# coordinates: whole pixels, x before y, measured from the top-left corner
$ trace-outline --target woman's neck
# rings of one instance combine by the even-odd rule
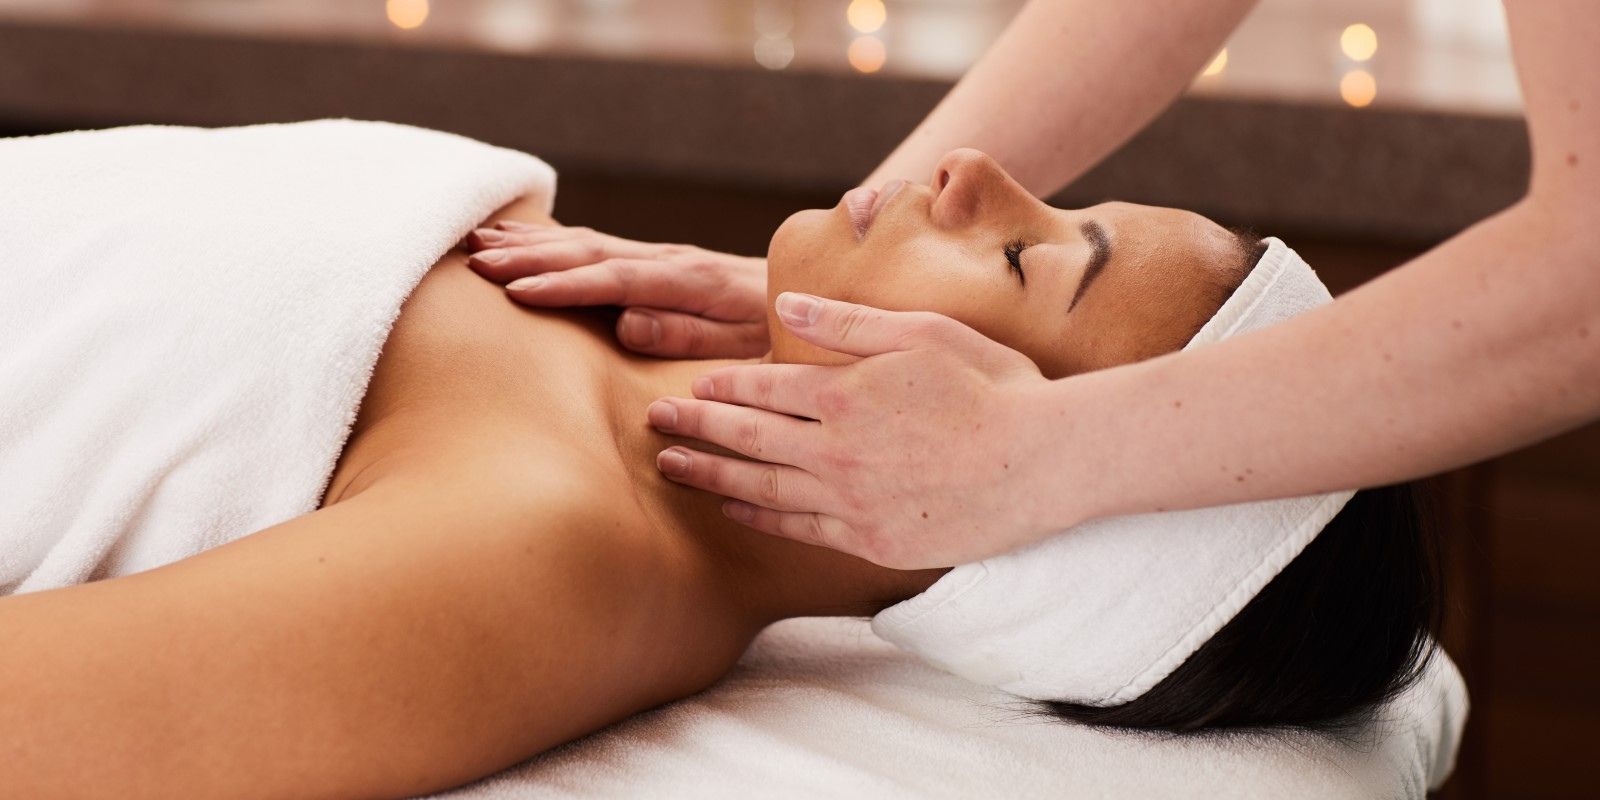
[[[644,408],[658,396],[689,396],[691,380],[709,370],[730,364],[757,363],[755,361],[633,361],[631,390],[616,392],[617,445],[642,504],[662,529],[681,537],[686,547],[706,557],[722,581],[766,623],[794,616],[867,616],[918,593],[934,582],[945,570],[902,571],[885,568],[842,553],[758,532],[728,520],[720,511],[723,498],[665,480],[655,467],[655,456],[661,449],[676,444],[705,449],[706,444],[658,433],[644,424]]]
[[[733,523],[720,514],[720,498],[665,480],[655,467],[655,454],[672,444],[703,445],[659,434],[645,422],[645,406],[662,395],[687,396],[693,378],[715,367],[750,361],[668,361],[639,357],[617,349],[612,333],[615,318],[599,312],[531,312],[508,301],[499,288],[477,277],[453,256],[429,273],[408,301],[386,344],[348,443],[332,478],[324,504],[338,503],[418,459],[431,469],[442,452],[459,448],[466,429],[500,424],[492,438],[509,448],[540,447],[551,438],[570,440],[621,471],[614,480],[618,492],[633,492],[648,524],[667,539],[665,552],[680,555],[686,581],[713,581],[728,588],[730,604],[754,625],[790,616],[868,614],[920,591],[939,573],[899,573],[835,552],[761,534]]]

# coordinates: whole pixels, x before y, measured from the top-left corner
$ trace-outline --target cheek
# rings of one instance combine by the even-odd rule
[[[893,239],[891,244],[878,245],[871,242],[854,254],[845,285],[840,287],[853,301],[893,310],[919,310],[934,311],[963,320],[980,311],[993,296],[996,285],[985,281],[975,255],[959,244],[936,237],[912,235]]]
[[[1023,352],[1038,362],[1043,350],[1053,349],[1057,337],[1029,324],[1035,313],[1023,296],[1016,292],[1000,253],[976,252],[960,243],[919,233],[921,231],[876,230],[866,243],[858,244],[847,228],[842,244],[834,240],[828,212],[805,212],[791,216],[775,234],[769,251],[769,330],[772,331],[772,355],[777,362],[839,364],[856,360],[854,358],[823,350],[795,338],[778,320],[770,302],[782,291],[800,291],[896,311],[933,311],[954,318],[986,336]],[[1052,348],[1040,348],[1039,338],[1051,343]]]
[[[1027,355],[1046,373],[1065,374],[1071,357],[1063,343],[1066,325],[1065,305],[1056,301],[1056,283],[1040,273],[1024,289],[1018,285],[999,248],[972,247],[935,238],[908,242],[896,261],[901,266],[863,292],[861,301],[889,309],[933,311],[952,318],[993,340]]]

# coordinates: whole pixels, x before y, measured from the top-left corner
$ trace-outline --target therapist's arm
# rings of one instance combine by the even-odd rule
[[[976,147],[995,159],[1018,181],[1038,196],[1050,195],[1084,173],[1149,122],[1184,89],[1255,4],[1255,0],[1031,0],[999,38],[912,134],[863,183],[875,186],[895,177],[925,183],[940,157],[958,147]]]
[[[1509,19],[1533,148],[1533,178],[1524,200],[1376,281],[1287,323],[1190,352],[1053,382],[1028,374],[999,346],[950,321],[826,301],[791,330],[814,344],[866,357],[846,367],[743,366],[721,369],[677,409],[676,426],[694,437],[757,455],[767,464],[742,464],[708,452],[662,463],[674,480],[736,498],[729,515],[767,532],[831,546],[888,566],[914,568],[962,563],[1008,551],[1088,519],[1127,513],[1203,506],[1390,483],[1434,473],[1513,450],[1600,417],[1600,50],[1600,7],[1581,0],[1530,0],[1509,5]],[[803,437],[785,437],[773,414],[786,404],[819,423]]]
[[[1045,413],[1072,420],[1039,454],[1045,471],[1062,470],[1087,489],[1066,508],[1041,509],[1040,525],[1163,507],[1197,506],[1401,481],[1474,462],[1541,440],[1600,417],[1600,50],[1600,8],[1588,2],[1508,2],[1508,15],[1534,152],[1530,189],[1523,201],[1379,279],[1341,297],[1336,303],[1268,330],[1194,352],[1058,383],[1041,392]],[[1092,455],[1092,467],[1072,455]]]

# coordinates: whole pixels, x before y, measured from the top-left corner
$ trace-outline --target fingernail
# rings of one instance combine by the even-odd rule
[[[701,376],[694,379],[691,384],[691,391],[694,396],[701,399],[713,399],[713,382],[707,377]]]
[[[481,251],[473,255],[472,259],[483,263],[494,264],[499,263],[505,259],[506,255],[503,251],[499,250],[490,249]]]
[[[784,292],[779,295],[776,302],[777,311],[780,317],[786,324],[796,327],[804,327],[813,324],[816,320],[820,310],[820,302],[818,298],[805,294],[790,292]]]
[[[479,241],[485,244],[494,245],[504,242],[506,238],[505,234],[499,231],[488,229],[478,229],[475,233]]]
[[[526,231],[534,229],[536,226],[512,220],[502,220],[495,223],[496,227],[503,230],[516,231]]]
[[[753,519],[754,513],[754,508],[748,504],[741,501],[726,501],[722,506],[722,513],[729,518],[742,523],[747,523]]]
[[[543,286],[547,281],[547,276],[540,275],[521,278],[508,284],[506,289],[517,291],[534,290]]]
[[[651,403],[647,410],[647,417],[651,425],[661,430],[670,430],[676,427],[678,419],[678,413],[674,405],[661,399]]]
[[[689,458],[683,451],[677,448],[671,448],[661,452],[658,456],[657,463],[660,470],[672,476],[682,476],[688,473],[689,465]]]
[[[622,320],[621,334],[626,344],[636,347],[652,346],[660,341],[662,330],[659,320],[653,315],[648,313],[630,310],[624,313]]]

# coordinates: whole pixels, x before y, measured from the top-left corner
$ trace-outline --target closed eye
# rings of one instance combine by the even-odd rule
[[[1021,264],[1020,257],[1021,253],[1028,248],[1028,244],[1020,240],[1014,240],[1005,245],[1003,251],[1007,262],[1010,268],[1016,275],[1020,284],[1025,286],[1026,277]]]

